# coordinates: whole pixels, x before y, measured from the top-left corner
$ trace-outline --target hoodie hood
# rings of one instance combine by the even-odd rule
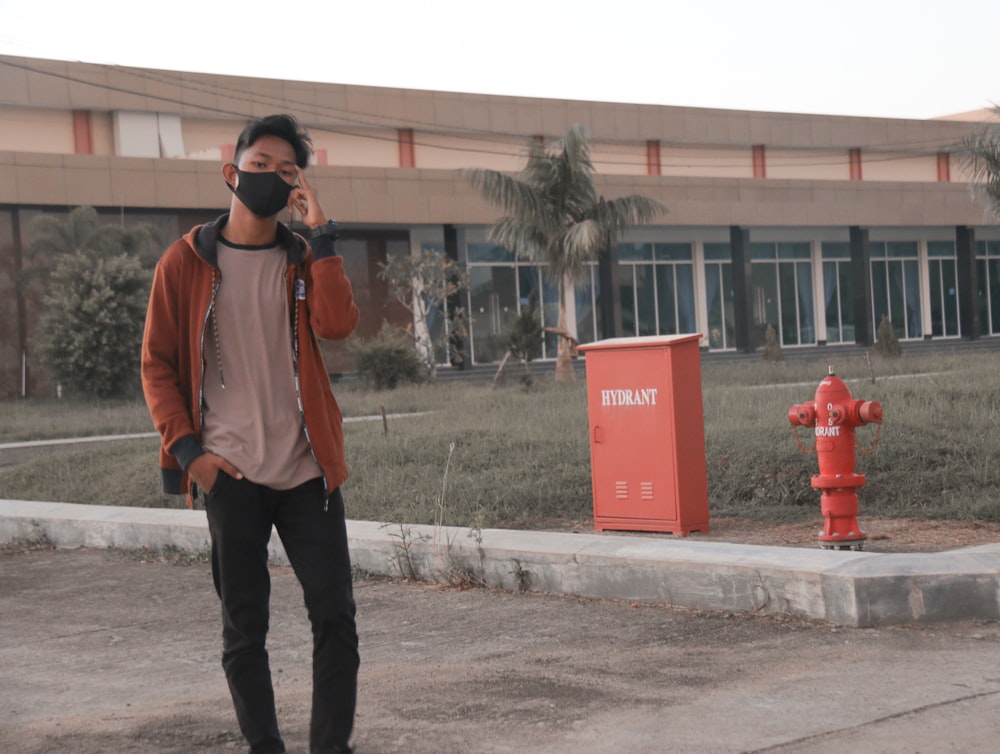
[[[214,267],[218,267],[217,252],[217,244],[221,233],[229,218],[229,213],[224,213],[215,220],[195,228],[188,234],[187,239],[197,254]],[[289,264],[298,265],[303,261],[308,251],[308,246],[305,240],[279,221],[277,225],[277,245],[285,251]]]

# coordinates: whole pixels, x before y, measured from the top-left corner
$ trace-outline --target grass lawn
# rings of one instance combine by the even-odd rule
[[[366,520],[500,527],[540,527],[556,521],[589,521],[593,513],[585,387],[582,380],[568,386],[553,383],[551,364],[535,365],[535,383],[528,391],[515,383],[491,391],[489,382],[444,382],[373,393],[352,382],[334,385],[344,413],[348,460],[353,474],[343,488],[350,518]],[[1000,467],[993,432],[1000,410],[1000,353],[972,352],[958,356],[908,354],[896,360],[851,358],[833,366],[857,398],[882,402],[886,416],[876,453],[858,457],[858,470],[869,478],[860,495],[863,515],[1000,521]],[[810,520],[819,513],[819,494],[808,484],[817,460],[800,452],[786,416],[790,405],[811,400],[828,367],[826,361],[807,359],[778,362],[714,359],[702,363],[710,514],[768,521]],[[160,494],[156,439],[105,443],[47,454],[0,470],[0,497],[120,505],[165,506],[185,503]],[[19,401],[2,404],[0,443],[68,436],[148,432],[152,426],[142,402]],[[865,448],[874,440],[874,427],[858,429],[858,445]],[[804,444],[811,445],[811,432],[799,429]],[[366,415],[379,417],[373,421],[353,421]],[[381,412],[410,416],[380,418]]]

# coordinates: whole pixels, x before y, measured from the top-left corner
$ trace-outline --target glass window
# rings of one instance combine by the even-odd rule
[[[515,258],[513,253],[503,247],[490,243],[477,243],[468,243],[468,260],[470,264],[479,263],[513,262]]]
[[[854,316],[854,310],[851,267],[849,263],[838,263],[838,284],[840,300],[841,322],[841,334],[842,342],[854,342],[856,338]]]
[[[918,338],[922,336],[921,311],[920,300],[918,262],[914,261],[903,261],[905,293],[906,329],[908,338]]]
[[[796,291],[795,263],[780,263],[778,267],[780,302],[780,317],[781,327],[776,329],[776,333],[781,339],[782,345],[797,345],[799,341],[798,334],[798,299]]]
[[[896,336],[901,339],[918,338],[922,337],[920,294],[916,242],[872,243],[872,260],[871,265],[874,324],[877,330],[884,314],[891,319]],[[881,254],[876,258],[876,248],[881,249]]]
[[[618,252],[619,262],[652,261],[652,244],[646,243],[623,243],[618,245]]]
[[[621,329],[624,336],[644,336],[656,334],[656,305],[652,265],[625,265],[620,272],[621,307],[622,311]]]
[[[505,338],[517,314],[517,306],[514,267],[499,266],[495,267],[471,267],[469,271],[470,277],[470,298],[469,327],[473,350],[473,358],[476,363],[494,362],[502,358],[506,350]]]
[[[815,329],[812,296],[810,246],[808,242],[774,244],[753,244],[752,287],[754,318],[754,345],[762,345],[765,341],[768,326],[773,328],[780,344],[787,345],[799,345],[809,342],[815,342]],[[776,259],[801,261],[771,261]]]
[[[953,242],[928,242],[928,257],[955,257],[955,247]]]
[[[886,257],[897,257],[904,258],[917,256],[917,242],[886,242],[885,247]]]
[[[731,263],[709,262],[705,268],[709,347],[713,349],[723,349],[735,347],[734,320],[734,294],[731,273]]]
[[[599,287],[596,264],[591,264],[582,280],[576,283],[575,290],[578,340],[582,343],[592,342],[598,339],[597,316],[596,304],[599,299]]]
[[[715,260],[729,262],[731,261],[731,247],[729,243],[704,243],[704,256],[706,260]]]
[[[822,259],[850,259],[850,244],[845,242],[822,242]]]
[[[991,313],[990,322],[992,334],[1000,333],[1000,257],[991,257],[988,261],[987,267],[988,271],[988,287]]]
[[[987,260],[983,259],[976,259],[977,275],[977,287],[976,304],[978,311],[978,321],[979,329],[978,334],[982,336],[989,335],[991,331],[990,306],[988,291],[988,283],[989,285]]]
[[[959,336],[957,284],[957,272],[955,259],[931,258],[928,263],[930,298],[931,332],[932,336]]]
[[[809,260],[811,257],[811,250],[809,242],[797,242],[793,243],[778,243],[778,259],[790,259]]]
[[[656,270],[656,290],[658,309],[658,334],[678,334],[677,300],[675,294],[676,286],[675,273],[676,267],[672,265],[657,265]]]
[[[751,292],[753,299],[754,331],[754,338],[753,345],[760,346],[765,342],[765,336],[768,325],[773,328],[780,341],[781,335],[781,326],[779,309],[777,272],[776,265],[767,263],[763,264],[752,264]]]
[[[843,342],[839,292],[837,286],[838,279],[837,262],[833,261],[824,261],[823,266],[824,305],[827,343],[834,343]]]
[[[695,314],[693,270],[693,265],[675,265],[676,280],[675,295],[677,306],[677,322],[678,334],[697,333]]]
[[[656,243],[654,246],[654,259],[657,261],[688,261],[692,260],[692,250],[690,244],[682,243]]]

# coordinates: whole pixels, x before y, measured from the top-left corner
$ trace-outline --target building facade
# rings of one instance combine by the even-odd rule
[[[488,242],[488,228],[498,215],[459,174],[467,166],[518,172],[532,140],[555,141],[575,122],[590,130],[597,191],[608,198],[638,192],[660,201],[669,211],[654,224],[633,229],[576,283],[568,302],[570,326],[581,343],[616,335],[701,333],[703,348],[752,351],[770,325],[786,348],[871,342],[884,314],[902,340],[1000,336],[1000,227],[973,193],[962,157],[963,141],[983,127],[980,120],[911,120],[772,113],[539,99],[253,79],[0,56],[0,396],[45,395],[51,390],[31,348],[42,292],[16,284],[31,261],[31,218],[92,205],[107,222],[152,224],[165,243],[229,207],[220,165],[233,156],[236,138],[247,119],[276,112],[291,112],[309,129],[317,152],[308,177],[342,229],[341,250],[362,311],[361,337],[375,334],[385,319],[405,325],[406,310],[393,304],[377,272],[387,257],[436,247],[468,266],[472,286],[460,303],[469,315],[463,346],[474,364],[502,359],[506,334],[522,305],[537,305],[546,326],[557,325],[556,286],[544,269]],[[349,371],[351,359],[341,343],[326,346],[331,371]],[[544,356],[555,356],[555,342],[549,339]],[[444,315],[432,327],[448,327]]]

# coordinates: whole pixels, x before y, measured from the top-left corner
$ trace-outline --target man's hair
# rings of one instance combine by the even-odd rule
[[[277,114],[263,117],[249,123],[243,130],[238,139],[235,152],[234,162],[238,164],[241,154],[263,136],[273,136],[283,139],[293,147],[296,158],[296,164],[303,169],[307,167],[310,156],[313,152],[312,141],[305,129],[300,126],[294,117],[286,114]]]

